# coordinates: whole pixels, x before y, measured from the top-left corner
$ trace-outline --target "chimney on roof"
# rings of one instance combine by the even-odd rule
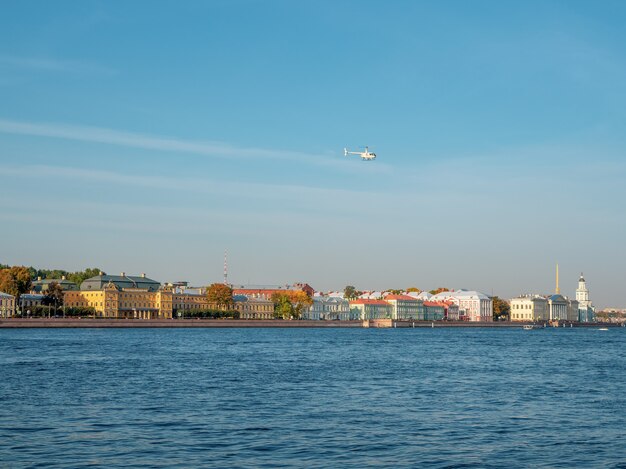
[[[125,272],[121,272],[120,276],[123,277],[125,277],[126,276]]]

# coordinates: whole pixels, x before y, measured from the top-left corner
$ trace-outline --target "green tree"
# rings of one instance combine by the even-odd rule
[[[413,292],[420,293],[422,292],[422,290],[416,287],[410,287],[405,291],[409,292]]]
[[[87,279],[98,275],[102,271],[98,268],[88,268],[83,271],[79,271],[71,273],[65,277],[72,282],[79,286]]]
[[[272,295],[272,300],[274,304],[274,318],[293,319],[299,319],[304,311],[313,304],[312,298],[302,291],[286,291],[284,292],[277,292]]]
[[[493,321],[503,320],[507,319],[510,315],[510,305],[507,301],[502,299],[497,296],[492,297],[493,305]]]
[[[63,306],[64,296],[63,290],[61,286],[56,282],[51,282],[48,286],[48,288],[42,300],[42,304],[49,306],[54,306],[56,311],[59,307]]]
[[[274,318],[291,319],[293,315],[294,310],[290,300],[288,296],[284,293],[274,293],[272,296],[272,300],[274,304]]]
[[[293,319],[299,319],[304,311],[310,307],[313,303],[312,298],[303,291],[295,291],[288,294],[293,308]]]
[[[0,270],[0,291],[13,295],[16,299],[16,303],[19,303],[19,299],[21,295],[30,291],[31,285],[31,278],[29,269],[23,266],[14,266]]]
[[[64,310],[64,315],[67,317],[94,317],[96,312],[93,307],[65,307]]]
[[[39,277],[43,279],[59,279],[64,276],[67,278],[69,272],[59,269],[36,269],[30,266],[29,270],[31,275],[31,278],[35,279]]]
[[[207,288],[207,298],[210,303],[215,305],[219,308],[226,308],[230,307],[234,303],[233,298],[233,291],[231,287],[225,284],[221,283],[214,283]]]
[[[434,295],[439,293],[444,292],[450,291],[448,288],[444,287],[440,287],[434,290],[429,291],[430,294]]]
[[[355,287],[351,285],[349,285],[344,288],[344,298],[349,300],[352,299],[356,298],[358,295],[358,293]]]

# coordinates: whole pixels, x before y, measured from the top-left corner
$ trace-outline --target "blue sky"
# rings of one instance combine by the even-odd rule
[[[506,297],[526,292],[549,293],[554,287],[554,264],[560,262],[562,292],[573,296],[579,272],[584,270],[594,301],[600,306],[626,306],[624,277],[626,226],[624,202],[626,131],[626,3],[590,2],[240,1],[143,2],[87,1],[63,2],[5,1],[0,23],[0,217],[3,230],[0,262],[72,269],[98,266],[109,272],[143,272],[160,281],[187,280],[199,285],[221,280],[224,249],[229,251],[230,280],[239,283],[280,283],[306,281],[318,289],[342,288],[349,283],[363,289],[445,286],[476,289]],[[374,163],[343,157],[342,148],[367,145],[379,155]]]

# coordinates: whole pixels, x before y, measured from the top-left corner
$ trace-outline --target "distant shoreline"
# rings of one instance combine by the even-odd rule
[[[529,322],[472,322],[426,321],[391,321],[385,325],[365,325],[363,321],[270,320],[238,320],[220,319],[216,320],[196,319],[167,319],[151,320],[129,319],[88,319],[36,318],[27,319],[21,318],[0,319],[0,329],[23,328],[382,328],[448,328],[452,327],[487,328],[520,328],[526,324],[534,324]],[[584,327],[621,327],[617,323],[573,323],[571,327],[577,328]],[[570,327],[569,323],[564,327]]]

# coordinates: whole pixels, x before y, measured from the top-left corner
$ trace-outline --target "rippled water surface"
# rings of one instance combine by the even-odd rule
[[[626,330],[553,329],[549,330],[459,329],[322,329],[242,329],[0,330],[0,467],[313,467],[626,467]]]

